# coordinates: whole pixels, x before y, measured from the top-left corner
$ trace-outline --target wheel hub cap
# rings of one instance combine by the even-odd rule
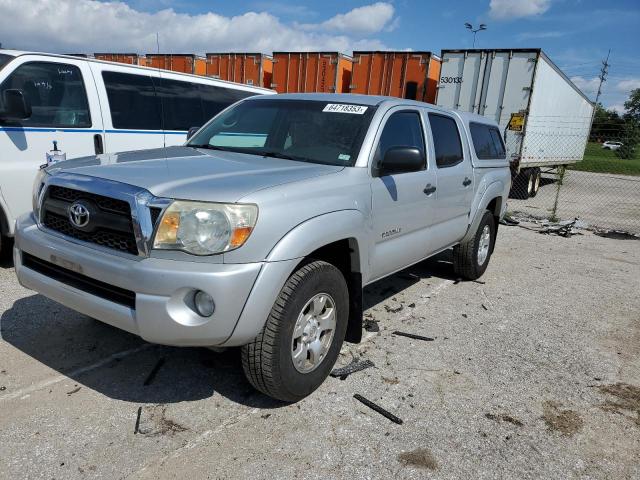
[[[316,369],[324,359],[331,346],[335,331],[337,314],[334,300],[329,294],[320,293],[313,296],[305,305],[299,314],[293,331],[291,347],[291,354],[293,363],[296,370],[302,373],[308,373]]]
[[[491,240],[491,232],[489,226],[485,225],[482,231],[479,242],[478,251],[477,257],[478,265],[482,266],[485,262],[488,256]]]

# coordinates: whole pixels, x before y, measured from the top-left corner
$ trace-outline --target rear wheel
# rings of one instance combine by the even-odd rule
[[[519,199],[528,199],[533,188],[531,173],[532,169],[526,168],[528,169],[523,169],[517,174],[513,180],[510,195],[512,198]]]
[[[474,280],[483,275],[488,265],[495,244],[496,232],[496,226],[495,219],[491,212],[485,211],[475,234],[471,239],[464,243],[454,247],[453,252],[453,264],[456,275],[469,280]]]
[[[342,274],[334,265],[321,261],[313,261],[301,267],[289,278],[279,295],[260,334],[249,344],[242,347],[242,362],[246,377],[255,388],[272,397],[283,401],[294,402],[304,398],[318,388],[329,374],[338,356],[346,331],[349,313],[349,296],[346,282]]]

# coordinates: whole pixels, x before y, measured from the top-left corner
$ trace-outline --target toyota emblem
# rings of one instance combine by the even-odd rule
[[[68,214],[69,219],[72,225],[78,228],[82,228],[87,226],[90,220],[90,215],[89,210],[83,203],[79,202],[75,202],[69,207]]]

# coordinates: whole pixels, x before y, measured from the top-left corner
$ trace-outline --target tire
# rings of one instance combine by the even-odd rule
[[[311,261],[302,266],[290,276],[275,302],[262,330],[252,342],[242,347],[241,352],[243,369],[248,380],[256,389],[273,398],[287,402],[295,402],[309,395],[321,385],[330,372],[337,358],[345,336],[349,315],[349,297],[347,284],[343,275],[335,266],[323,261]],[[313,323],[318,314],[314,315],[311,305],[322,305],[321,296],[325,297],[324,307],[320,307],[320,313],[329,314],[328,305],[334,304],[335,323],[332,336],[329,330],[322,331],[320,323]],[[313,366],[313,348],[305,346],[313,344],[317,346],[316,342],[324,342],[325,348],[317,351],[325,354],[317,354],[318,362]],[[300,353],[297,357],[299,361],[294,364],[294,355],[296,351]],[[311,323],[303,322],[301,317],[310,318]],[[294,330],[303,335],[294,339]],[[312,338],[316,339],[310,343],[306,342]],[[306,324],[307,328],[301,329]]]
[[[531,173],[531,169],[527,168],[520,171],[513,180],[510,196],[512,198],[525,200],[529,198],[530,187]]]
[[[485,211],[475,234],[470,240],[465,243],[455,246],[453,250],[453,265],[455,274],[459,277],[469,280],[475,280],[483,275],[488,265],[495,244],[496,234],[496,226],[495,219],[491,212]],[[481,254],[481,246],[485,254]],[[488,240],[486,236],[487,231],[489,235]]]
[[[535,168],[534,170],[533,168],[532,179],[533,187],[531,192],[530,195],[532,198],[536,196],[539,190],[541,181],[541,172],[540,168]]]

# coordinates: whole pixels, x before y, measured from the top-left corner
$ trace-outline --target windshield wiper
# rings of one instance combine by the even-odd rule
[[[197,148],[226,151],[233,151],[233,150],[223,147],[216,146],[209,144],[188,144],[187,147],[196,148]]]
[[[278,151],[259,151],[261,152],[256,152],[258,153],[264,157],[269,157],[283,159],[298,161],[308,162],[309,160],[305,158],[300,157],[296,157],[289,155],[283,153]]]

